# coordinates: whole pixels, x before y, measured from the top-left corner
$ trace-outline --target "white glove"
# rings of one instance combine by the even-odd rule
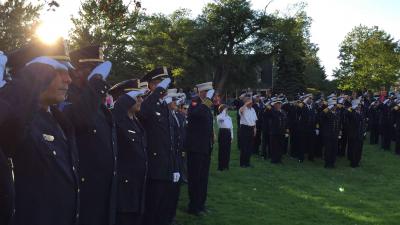
[[[214,95],[215,91],[216,90],[212,89],[208,91],[206,95],[207,98],[212,99],[213,95]]]
[[[180,173],[179,172],[175,172],[174,174],[173,172],[173,183],[177,183],[179,181],[180,177]]]
[[[110,73],[111,72],[112,64],[110,61],[105,61],[92,70],[92,71],[88,77],[88,81],[89,80],[95,75],[101,75],[102,79],[105,80],[106,80]]]
[[[288,138],[289,136],[290,135],[286,133],[285,136],[285,138]]]
[[[364,137],[368,134],[365,132],[364,135]]]
[[[167,78],[163,80],[156,86],[158,87],[162,87],[163,89],[167,89],[171,82],[171,79],[169,78]]]
[[[315,132],[316,135],[319,136],[319,129],[316,129]]]

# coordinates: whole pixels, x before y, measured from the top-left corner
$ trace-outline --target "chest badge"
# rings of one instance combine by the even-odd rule
[[[135,134],[136,132],[132,130],[128,130],[129,133]]]
[[[54,136],[46,134],[43,134],[43,139],[49,142],[53,142],[55,138],[54,137]]]

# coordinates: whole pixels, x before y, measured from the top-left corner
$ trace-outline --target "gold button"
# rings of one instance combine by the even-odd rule
[[[125,182],[126,183],[130,182],[126,179]]]
[[[75,167],[73,165],[72,170],[75,171]]]
[[[53,155],[57,155],[56,151],[53,151]]]
[[[104,94],[105,93],[104,90],[101,90],[101,93]]]
[[[78,194],[80,191],[79,187],[77,190]]]
[[[82,176],[81,181],[84,182],[85,180],[84,176],[83,178]]]
[[[93,131],[94,135],[97,131],[95,128]]]
[[[157,153],[153,153],[154,156],[157,156]]]
[[[133,138],[132,141],[135,141]]]

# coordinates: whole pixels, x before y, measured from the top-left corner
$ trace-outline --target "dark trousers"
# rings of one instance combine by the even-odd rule
[[[141,225],[142,223],[142,215],[138,213],[117,213],[116,220],[116,224],[114,225]]]
[[[262,155],[264,158],[265,159],[269,158],[270,156],[269,138],[269,136],[268,131],[264,130],[262,132]]]
[[[10,223],[12,218],[14,206],[14,197],[15,199],[14,184],[12,178],[11,168],[8,163],[7,158],[3,154],[0,148],[0,224],[4,224],[6,225]]]
[[[400,131],[396,131],[395,134],[396,140],[395,144],[396,142],[395,147],[395,153],[399,155],[400,155]]]
[[[254,133],[254,127],[251,126],[241,125],[240,128],[241,143],[240,152],[240,166],[243,167],[249,167],[250,165],[250,160],[252,152],[253,147]]]
[[[323,154],[323,137],[321,135],[317,135],[319,136],[316,136],[316,139],[314,151],[314,157],[321,158],[322,158]]]
[[[392,136],[391,138],[391,132],[390,134],[391,130],[390,127],[385,127],[382,134],[382,138],[381,147],[385,150],[390,150],[391,140]]]
[[[253,153],[258,155],[260,152],[261,139],[261,135],[262,133],[261,128],[257,128],[256,131],[256,136],[254,138]]]
[[[299,143],[297,159],[303,161],[305,158],[305,154],[308,154],[308,159],[313,161],[315,153],[315,143],[316,138],[314,134],[310,133],[307,134],[299,135]]]
[[[188,182],[189,204],[189,212],[196,213],[200,212],[205,210],[205,204],[207,197],[208,181],[210,162],[210,155],[199,153],[192,152],[188,152]]]
[[[373,145],[378,144],[379,138],[379,130],[377,126],[375,125],[371,125],[370,132],[370,144]]]
[[[220,170],[229,169],[229,165],[231,148],[231,141],[232,141],[231,137],[231,133],[230,129],[219,129],[218,140],[218,144],[219,148],[218,153],[218,170]]]
[[[325,155],[325,167],[328,168],[332,168],[335,166],[336,158],[338,150],[338,139],[337,137],[325,136],[323,145],[324,145],[325,152],[324,157]]]
[[[348,143],[348,138],[347,133],[343,132],[343,135],[342,133],[341,139],[339,139],[338,156],[343,157],[346,155],[346,150]]]
[[[286,139],[284,135],[271,135],[270,138],[270,143],[271,151],[270,149],[271,155],[271,163],[281,163],[282,161],[282,157],[285,145],[285,139]]]
[[[362,155],[363,143],[363,139],[357,138],[349,138],[348,141],[348,148],[350,164],[351,167],[358,167],[361,160]]]
[[[293,132],[290,138],[290,155],[291,157],[296,158],[298,156],[299,152],[300,143],[299,142],[299,136],[296,130],[295,132]]]
[[[169,202],[170,203],[169,210],[169,216],[168,220],[169,224],[172,224],[175,219],[176,215],[176,211],[178,206],[179,198],[180,194],[181,184],[179,181],[178,183],[174,183],[172,187],[172,192],[170,196],[171,198]]]
[[[170,197],[173,192],[173,185],[172,181],[165,181],[149,179],[148,181],[146,195],[146,205],[144,217],[144,225],[167,225],[169,222],[169,217]]]

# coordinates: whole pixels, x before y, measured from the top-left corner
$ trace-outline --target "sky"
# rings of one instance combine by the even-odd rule
[[[311,28],[311,41],[319,46],[320,50],[318,54],[329,78],[333,71],[339,64],[338,56],[339,52],[339,46],[348,32],[349,32],[356,26],[361,24],[369,26],[378,26],[390,34],[398,41],[400,38],[400,0],[302,0],[307,4],[306,11],[308,15],[313,20]],[[42,19],[46,25],[42,28],[41,32],[43,35],[51,33],[57,33],[67,37],[68,31],[72,26],[68,18],[72,15],[76,15],[79,9],[80,0],[58,0],[60,7],[54,12],[43,11]],[[192,11],[193,16],[200,14],[204,5],[213,0],[142,0],[142,7],[145,8],[147,13],[163,13],[168,14],[179,8],[186,8]],[[267,9],[271,13],[277,10],[281,12],[287,12],[288,6],[299,2],[299,0],[273,0]],[[263,9],[270,0],[252,0],[252,9]]]

